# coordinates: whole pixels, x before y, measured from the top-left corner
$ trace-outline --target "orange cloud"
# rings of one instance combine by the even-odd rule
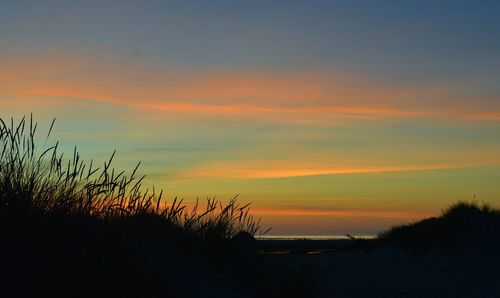
[[[438,117],[459,120],[469,120],[496,121],[500,120],[500,111],[491,111],[487,112],[469,111],[459,109],[447,110],[437,110],[431,111],[415,109],[411,110],[386,107],[354,106],[310,106],[286,107],[252,104],[211,104],[180,102],[155,102],[126,100],[116,97],[62,88],[55,88],[51,89],[35,89],[18,92],[17,96],[21,98],[31,98],[39,96],[54,98],[64,97],[79,100],[88,100],[125,106],[132,109],[161,112],[176,112],[196,114],[240,116],[248,118],[258,118],[275,117],[272,119],[299,122],[331,122],[331,116],[340,115],[351,117],[373,118],[408,117]]]
[[[349,218],[374,217],[393,219],[400,219],[423,218],[435,215],[433,212],[419,211],[393,210],[371,210],[367,209],[347,210],[321,209],[309,209],[303,208],[299,209],[295,208],[285,208],[269,206],[264,207],[252,207],[252,214],[264,217],[279,216],[292,217],[311,216],[326,217]]]
[[[191,113],[241,114],[254,113],[299,114],[319,114],[323,113],[328,114],[333,113],[359,115],[398,116],[416,116],[428,114],[427,112],[397,110],[388,108],[366,107],[361,106],[357,107],[310,106],[288,107],[284,107],[256,104],[207,104],[199,103],[165,102],[131,101],[116,97],[88,92],[75,90],[64,88],[47,88],[43,89],[37,89],[25,90],[16,94],[20,97],[47,96],[48,97],[63,97],[95,101],[126,106],[134,109],[171,111]]]
[[[183,72],[176,69],[167,70],[157,67],[142,65],[128,65],[117,61],[65,56],[58,58],[49,56],[11,59],[0,63],[0,97],[15,98],[19,105],[37,101],[48,102],[56,97],[83,101],[88,100],[125,106],[131,109],[140,109],[155,113],[176,112],[198,114],[234,116],[275,121],[330,123],[342,116],[362,118],[385,118],[428,117],[463,120],[500,121],[500,109],[485,109],[471,101],[462,101],[453,106],[441,104],[439,108],[420,104],[421,97],[437,102],[458,87],[442,86],[412,86],[392,85],[363,78],[320,72],[300,72],[292,73],[241,71],[211,71]],[[71,104],[66,104],[66,108],[71,108]]]
[[[491,165],[494,163],[474,164],[445,164],[411,165],[388,166],[380,165],[366,165],[362,166],[356,165],[334,165],[330,166],[311,163],[305,163],[257,160],[259,161],[237,162],[232,162],[218,161],[214,163],[203,164],[187,173],[180,173],[179,177],[185,179],[216,178],[234,178],[263,179],[282,178],[326,175],[359,174],[394,172],[417,171],[445,169],[464,168],[485,165]]]

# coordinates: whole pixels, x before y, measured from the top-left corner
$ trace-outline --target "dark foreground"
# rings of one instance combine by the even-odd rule
[[[426,219],[416,223],[394,228],[382,234],[376,240],[276,240],[254,240],[250,235],[240,234],[231,238],[203,237],[171,225],[161,217],[150,215],[135,215],[107,220],[87,216],[65,215],[37,216],[33,214],[0,216],[1,262],[0,297],[418,297],[500,297],[498,274],[500,266],[500,211],[471,204],[457,204],[437,218]]]
[[[373,240],[315,241],[263,243],[271,253],[278,251],[286,252],[280,256],[294,263],[300,259],[305,260],[315,271],[318,287],[318,297],[500,297],[500,284],[498,280],[500,264],[500,211],[487,205],[480,205],[476,203],[460,202],[448,208],[438,218],[430,218],[414,223],[392,228],[380,234],[378,238]]]
[[[348,249],[350,240],[310,241],[302,241],[298,243],[284,240],[280,243],[276,243],[276,250],[272,250],[272,242],[264,245],[273,251],[276,258],[281,258],[291,263],[305,261],[315,270],[316,277],[319,281],[317,297],[472,297],[500,297],[500,285],[498,281],[498,271],[500,267],[500,255],[488,249],[484,253],[479,242],[476,248],[447,253],[440,250],[434,250],[418,254],[396,247],[387,246],[374,249]]]
[[[17,242],[2,243],[2,266],[1,297],[499,297],[498,271],[500,258],[496,252],[489,250],[483,251],[480,244],[465,251],[446,252],[436,249],[416,254],[392,244],[374,247],[356,244],[354,240],[299,240],[257,241],[252,244],[244,243],[214,243],[201,245],[192,239],[177,239],[177,243],[151,242],[156,235],[137,236],[145,231],[128,230],[127,236],[113,231],[116,235],[104,234],[102,239],[89,239],[83,230],[77,235],[62,235],[58,232],[66,228],[52,227],[55,232],[49,235],[35,227],[38,236],[30,239],[6,235]],[[127,239],[131,234],[138,240],[130,244]]]
[[[500,215],[498,211],[471,205],[457,204],[438,218],[427,219],[414,224],[393,228],[374,240],[255,240],[243,234],[228,239],[218,238],[202,238],[165,223],[164,219],[153,216],[132,216],[106,221],[84,216],[0,216],[0,229],[1,241],[0,252],[1,264],[0,297],[500,297],[498,274],[500,266]]]
[[[257,252],[258,245],[255,240],[236,236],[231,239],[213,238],[203,238],[167,224],[162,218],[134,216],[108,222],[89,217],[62,216],[38,217],[4,217],[0,216],[0,297],[317,297],[319,283],[308,260],[283,259]]]
[[[63,235],[73,223],[67,222],[62,226],[46,227],[25,225],[24,236],[3,234],[3,239],[11,242],[2,242],[2,266],[1,297],[499,297],[498,271],[500,258],[496,251],[486,248],[480,243],[462,250],[449,252],[438,249],[416,253],[392,244],[373,247],[350,240],[266,240],[249,243],[222,243],[200,244],[194,239],[178,238],[176,242],[166,243],[160,240],[161,235],[134,229],[132,223],[126,235],[115,230],[104,231],[100,239],[95,238],[83,230],[76,234]],[[96,236],[96,227],[89,226],[90,231]],[[133,237],[137,240],[130,244],[128,237]],[[151,240],[159,236],[156,242]],[[47,227],[52,231],[47,234]]]

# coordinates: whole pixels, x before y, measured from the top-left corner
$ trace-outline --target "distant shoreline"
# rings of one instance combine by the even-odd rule
[[[342,240],[351,239],[346,235],[265,235],[263,236],[257,236],[256,239],[259,240]],[[351,235],[355,238],[360,239],[374,239],[377,235]]]

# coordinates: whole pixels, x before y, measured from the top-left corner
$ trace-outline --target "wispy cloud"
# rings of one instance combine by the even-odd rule
[[[235,162],[220,161],[212,163],[206,163],[193,168],[190,172],[179,173],[179,177],[183,179],[225,178],[264,179],[298,177],[328,175],[368,174],[373,173],[400,172],[418,171],[466,168],[487,165],[492,165],[492,163],[469,163],[455,164],[451,163],[445,164],[409,165],[373,165],[369,164],[363,165],[326,165],[285,161],[253,160],[255,161]]]
[[[295,106],[291,107],[248,103],[224,104],[213,104],[180,102],[162,102],[125,100],[118,97],[82,91],[59,88],[52,89],[36,89],[24,90],[16,94],[19,98],[47,97],[57,98],[62,97],[77,100],[87,100],[124,106],[133,109],[155,112],[171,112],[208,115],[236,116],[254,119],[271,118],[277,121],[308,122],[331,122],[339,119],[331,119],[336,115],[366,119],[395,118],[420,118],[424,117],[462,121],[470,120],[483,121],[500,121],[500,111],[477,111],[458,108],[424,110],[426,109],[405,109],[380,106],[368,106],[364,105],[352,106],[318,105]]]
[[[364,218],[368,217],[392,219],[407,219],[424,218],[435,215],[434,212],[397,210],[375,210],[365,209],[343,210],[327,209],[295,208],[285,208],[272,206],[264,207],[259,207],[257,206],[252,208],[253,213],[258,216],[269,217],[274,217],[278,216],[283,217],[302,217],[309,216],[339,218]]]
[[[288,73],[275,71],[259,72],[204,70],[185,72],[137,65],[128,67],[112,61],[104,61],[87,59],[81,62],[78,58],[45,59],[43,63],[33,59],[21,60],[17,63],[1,63],[0,86],[4,97],[14,97],[20,105],[28,102],[45,101],[48,105],[55,97],[83,101],[91,101],[123,106],[135,110],[141,110],[157,113],[173,112],[200,115],[233,116],[274,121],[330,123],[344,117],[374,119],[422,117],[460,121],[500,121],[500,106],[483,105],[479,102],[459,100],[450,102],[449,97],[459,86],[410,86],[389,84],[359,77],[326,73],[321,71]],[[59,107],[64,109],[64,103],[59,102]],[[67,103],[65,108],[71,108],[71,103]]]

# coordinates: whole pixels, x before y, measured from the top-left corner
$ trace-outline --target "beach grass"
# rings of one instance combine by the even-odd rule
[[[280,294],[289,297],[314,297],[316,278],[299,262],[290,263],[258,254],[254,236],[265,234],[258,220],[250,212],[250,204],[241,204],[236,196],[225,203],[212,197],[189,206],[181,199],[164,200],[162,190],[144,187],[145,176],[138,176],[139,165],[129,172],[115,170],[112,165],[115,152],[99,167],[92,161],[84,161],[75,147],[70,157],[62,153],[58,142],[49,144],[55,121],[39,142],[38,126],[31,116],[17,121],[0,119],[0,240],[1,274],[6,277],[0,281],[0,296],[13,297],[275,297]]]
[[[189,209],[182,199],[175,198],[168,202],[161,197],[164,191],[143,187],[144,176],[136,176],[140,163],[130,172],[116,170],[112,166],[116,151],[112,153],[110,157],[101,167],[97,167],[91,159],[88,163],[82,159],[76,147],[69,158],[59,151],[59,141],[41,148],[36,141],[38,124],[31,118],[22,118],[19,122],[0,120],[0,213],[4,216],[27,214],[42,216],[88,216],[105,221],[120,219],[125,217],[150,216],[161,218],[163,222],[185,232],[204,238],[215,238],[228,239],[242,232],[247,233],[253,236],[263,232],[260,225],[260,219],[255,219],[250,212],[250,204],[240,204],[236,196],[226,203],[214,198],[207,198],[203,204],[198,201]],[[45,145],[49,138],[55,124],[55,118],[46,136]]]
[[[500,248],[500,210],[486,203],[473,200],[471,201],[459,201],[444,209],[439,216],[429,218],[412,223],[396,226],[380,233],[374,241],[378,244],[385,244],[390,243],[397,244],[406,248],[415,253],[421,253],[430,251],[436,249],[447,254],[460,252],[464,250],[471,250],[471,246],[476,250],[481,251],[485,253],[492,249]]]

